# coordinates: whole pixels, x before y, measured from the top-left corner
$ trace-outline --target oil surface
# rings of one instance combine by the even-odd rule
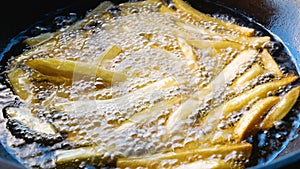
[[[233,57],[235,52],[227,49],[223,56],[211,57],[210,49],[195,51],[200,62],[194,63],[198,71],[191,70],[189,60],[185,58],[173,33],[205,40],[210,38],[192,32],[188,32],[178,27],[173,16],[165,15],[157,12],[158,6],[143,6],[138,12],[136,8],[126,8],[120,11],[131,14],[118,18],[118,10],[113,7],[108,18],[95,19],[89,22],[83,30],[68,31],[57,36],[53,46],[47,46],[36,51],[32,51],[16,60],[12,57],[10,62],[4,63],[6,69],[11,69],[28,59],[27,55],[31,55],[35,57],[44,56],[86,62],[92,64],[102,52],[112,44],[116,44],[125,51],[112,60],[100,60],[103,67],[126,74],[128,79],[122,83],[114,83],[110,86],[106,86],[101,79],[94,79],[82,80],[82,76],[73,76],[71,87],[62,83],[55,85],[50,82],[40,82],[36,85],[34,102],[33,106],[37,111],[37,115],[50,121],[58,130],[69,134],[67,141],[60,142],[50,146],[43,146],[38,143],[26,144],[24,140],[16,139],[7,130],[1,131],[1,139],[9,152],[27,166],[34,168],[51,168],[55,166],[54,152],[58,149],[77,146],[97,145],[97,151],[109,151],[102,158],[113,162],[114,157],[138,156],[152,154],[168,149],[180,148],[185,144],[198,139],[204,143],[208,140],[202,140],[204,133],[211,129],[205,129],[197,127],[184,131],[185,127],[193,122],[191,117],[183,120],[180,129],[167,137],[166,129],[167,117],[178,108],[178,103],[186,101],[186,96],[192,95],[200,86],[204,86],[220,72]],[[264,131],[248,139],[254,146],[253,154],[248,165],[252,166],[269,160],[288,143],[293,131],[299,124],[298,110],[294,108],[281,124],[268,131]],[[298,74],[282,42],[263,28],[251,22],[247,23],[247,18],[237,18],[221,13],[213,15],[233,22],[239,22],[245,25],[250,24],[257,29],[256,33],[262,36],[271,36],[274,43],[269,50],[272,55],[286,73]],[[128,120],[132,114],[127,113],[147,111],[148,107],[157,112],[138,125],[133,125],[127,128]],[[1,87],[1,109],[9,103],[16,105],[16,98],[8,84],[4,83]],[[69,22],[76,14],[72,13],[68,16],[57,18],[56,25]],[[163,109],[156,103],[163,99],[167,100]],[[1,116],[1,127],[6,128],[5,119]],[[46,111],[53,107],[57,108],[62,111]],[[216,103],[221,102],[223,98],[214,98]],[[188,16],[178,14],[180,18],[188,18]],[[83,168],[87,166],[84,162],[79,165]],[[150,90],[145,87],[151,85]],[[215,89],[217,96],[219,90]],[[112,101],[104,101],[108,98]],[[166,166],[172,161],[166,162]],[[223,37],[213,37],[217,39]]]

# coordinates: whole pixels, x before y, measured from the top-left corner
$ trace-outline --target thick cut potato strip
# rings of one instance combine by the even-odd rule
[[[48,41],[54,37],[55,33],[49,32],[48,33],[44,33],[39,35],[35,37],[28,38],[23,41],[25,43],[28,45],[32,46],[37,45],[39,45],[43,43]]]
[[[29,79],[27,74],[26,74],[25,70],[24,70],[20,68],[16,68],[8,72],[7,77],[8,75],[9,80],[15,94],[19,96],[22,100],[24,100],[31,99],[29,98],[33,95],[31,89],[31,85],[32,85]]]
[[[242,87],[248,82],[252,80],[258,76],[263,74],[265,71],[259,64],[255,63],[255,65],[254,63],[248,71],[247,71],[240,77],[235,80],[232,85],[231,88],[236,88],[238,89]]]
[[[253,134],[259,130],[259,124],[262,120],[262,117],[268,112],[270,108],[276,104],[280,100],[279,97],[275,96],[271,96],[262,99],[256,102],[248,111],[244,112],[244,113],[241,118],[238,122],[234,130],[234,134],[237,141],[240,142],[251,134]]]
[[[234,78],[236,74],[244,64],[250,61],[256,56],[258,52],[256,50],[250,49],[240,53],[231,63],[229,63],[209,85],[201,89],[189,99],[179,107],[176,111],[171,114],[167,122],[166,127],[169,131],[173,130],[176,126],[180,124],[181,121],[186,119],[203,101],[207,99],[214,94],[214,92],[220,88],[227,82]]]
[[[291,76],[283,77],[282,79],[273,81],[259,85],[252,89],[245,92],[234,98],[230,100],[225,104],[224,113],[225,116],[232,112],[241,110],[244,107],[253,99],[256,98],[262,98],[267,96],[269,91],[273,91],[274,92],[278,90],[279,88],[287,85],[295,81],[298,77],[294,75],[289,75]]]
[[[95,63],[101,65],[102,61],[106,59],[113,59],[120,54],[122,50],[121,47],[117,46],[118,45],[113,45],[109,47],[97,57],[94,59]]]
[[[6,115],[9,116],[10,119],[14,119],[26,125],[29,129],[42,133],[53,135],[57,133],[57,132],[53,125],[45,121],[43,121],[37,117],[33,115],[29,108],[21,108],[13,107],[9,107],[7,108],[6,109]]]
[[[157,103],[152,107],[143,111],[139,112],[135,114],[127,120],[120,125],[115,131],[116,132],[128,129],[129,128],[136,124],[140,124],[144,122],[154,116],[159,112],[163,110],[165,110],[181,102],[183,101],[181,100],[185,100],[186,96],[179,95],[170,99],[161,101],[162,102]]]
[[[230,23],[224,21],[207,15],[195,9],[191,6],[182,0],[173,0],[174,3],[176,8],[191,15],[194,19],[198,21],[211,22],[215,23],[219,26],[223,28],[228,30],[232,30],[240,33],[247,36],[253,36],[254,34],[254,29],[245,27]]]
[[[233,167],[233,165],[229,163],[224,161],[225,160],[215,159],[210,159],[208,160],[199,160],[195,162],[184,164],[183,164],[179,166],[174,168],[175,169],[232,169]]]
[[[215,48],[213,49],[219,50],[228,48],[232,48],[234,50],[239,50],[243,49],[243,46],[239,43],[228,41],[220,41],[204,40],[187,40],[187,44],[188,43],[194,47],[200,49],[211,48]]]
[[[213,40],[216,38],[219,40],[226,40],[232,42],[238,43],[244,45],[257,48],[263,48],[266,44],[270,42],[270,38],[269,36],[265,36],[261,37],[257,36],[250,37],[244,36],[234,36],[211,31],[210,30],[201,28],[191,24],[180,21],[176,21],[175,24],[179,26],[188,31],[198,34],[202,36],[207,36],[211,39]],[[189,36],[188,38],[191,38],[188,40],[199,40]]]
[[[176,80],[172,77],[169,77],[153,83],[149,85],[139,89],[134,92],[129,93],[120,97],[115,98],[107,100],[96,100],[78,101],[62,103],[58,103],[54,106],[59,110],[69,112],[80,111],[93,110],[97,110],[98,106],[113,105],[129,105],[129,101],[131,102],[135,102],[142,99],[143,98],[150,97],[155,94],[157,95],[163,92],[169,88],[174,87],[179,85]],[[129,112],[127,113],[131,113],[133,112]]]
[[[43,74],[51,76],[61,76],[63,77],[72,79],[75,75],[84,76],[99,78],[103,78],[103,81],[110,82],[118,82],[123,81],[127,78],[126,77],[125,75],[120,73],[107,70],[97,66],[82,62],[72,61],[67,60],[63,61],[57,59],[49,58],[39,58],[41,59],[36,59],[27,61],[26,64],[27,66],[32,68],[38,71]]]
[[[241,156],[245,158],[249,158],[251,154],[252,150],[252,145],[248,143],[244,143],[246,144],[235,144],[221,145],[217,145],[213,147],[205,148],[199,148],[187,150],[185,148],[184,151],[164,153],[147,156],[137,157],[121,158],[117,160],[117,167],[122,169],[127,167],[132,168],[144,167],[153,168],[161,168],[161,163],[164,161],[170,160],[175,161],[175,165],[179,165],[182,163],[186,162],[190,162],[194,160],[205,159],[215,155],[222,159],[223,158],[227,155],[231,153],[235,153],[237,155],[234,158]],[[190,158],[195,158],[193,159]]]
[[[189,67],[191,68],[195,67],[193,66],[197,60],[197,56],[196,56],[194,51],[193,49],[183,38],[177,37],[178,42],[182,52],[183,52],[184,56],[186,57],[184,58],[188,60]]]
[[[82,147],[80,148],[68,150],[58,150],[54,153],[56,153],[56,163],[61,164],[67,163],[68,162],[72,162],[75,160],[86,160],[90,158],[101,157],[103,156],[105,152],[102,151],[98,151],[97,148],[93,147]]]
[[[280,98],[280,102],[275,105],[268,113],[264,119],[261,125],[261,129],[263,130],[267,130],[273,127],[276,122],[278,122],[284,118],[288,112],[289,112],[296,102],[299,95],[300,90],[300,86],[299,86],[290,90],[290,91]]]
[[[274,74],[275,76],[282,77],[283,75],[283,74],[278,65],[274,59],[269,53],[267,49],[263,49],[263,51],[261,53],[261,57],[262,63],[264,67],[264,69],[268,70],[269,72]]]

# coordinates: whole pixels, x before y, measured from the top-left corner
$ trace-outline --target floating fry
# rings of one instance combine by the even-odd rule
[[[263,130],[267,130],[273,127],[276,122],[278,122],[284,118],[288,112],[289,112],[296,102],[299,95],[300,90],[300,86],[299,86],[290,90],[290,91],[280,98],[280,102],[275,105],[266,116],[263,121],[261,125],[261,129]]]
[[[259,124],[262,120],[262,116],[263,116],[268,112],[270,108],[276,104],[280,100],[279,97],[273,96],[269,97],[267,97],[260,100],[255,103],[250,110],[249,110],[245,112],[244,113],[241,118],[238,122],[234,130],[234,134],[237,141],[239,142],[251,134],[254,134],[259,128]]]
[[[101,78],[104,80],[102,81],[111,82],[115,82],[124,81],[126,78],[126,76],[120,73],[111,71],[104,69],[101,68],[97,66],[91,65],[87,63],[82,62],[70,61],[67,60],[63,61],[57,59],[49,58],[39,58],[41,59],[36,59],[27,61],[26,64],[27,66],[32,68],[42,73],[43,74],[51,76],[61,76],[63,77],[72,79],[76,75],[93,77],[97,78]]]

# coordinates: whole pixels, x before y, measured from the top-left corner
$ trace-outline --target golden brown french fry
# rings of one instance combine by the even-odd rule
[[[262,63],[264,67],[264,69],[265,69],[270,72],[274,74],[275,76],[282,77],[283,75],[283,74],[278,65],[274,59],[269,53],[267,49],[263,49],[263,51],[262,51],[260,56],[261,56]]]
[[[232,169],[233,167],[233,165],[229,163],[224,161],[225,160],[215,159],[201,159],[203,160],[198,160],[194,162],[180,165],[180,166],[173,168],[176,169]]]
[[[299,86],[292,89],[287,93],[280,98],[280,102],[275,105],[268,113],[264,119],[261,125],[261,129],[263,130],[267,130],[273,127],[276,122],[278,122],[284,118],[288,112],[289,112],[296,102],[299,96],[300,88],[300,86]]]
[[[236,24],[232,24],[227,22],[207,15],[193,8],[193,7],[182,0],[173,0],[174,3],[176,8],[191,15],[196,21],[212,22],[223,28],[228,30],[232,30],[240,33],[247,36],[253,36],[254,34],[254,29],[245,27],[246,26],[240,26]]]
[[[97,57],[94,60],[95,63],[101,65],[102,61],[106,59],[113,59],[120,54],[122,50],[121,47],[120,47],[116,45],[112,45],[110,46],[103,52]]]
[[[238,122],[234,129],[234,134],[237,141],[240,142],[251,134],[255,134],[259,129],[259,124],[262,120],[262,116],[264,116],[275,104],[279,102],[279,97],[275,96],[270,96],[257,101],[255,104],[251,106],[250,110],[244,112],[241,118]]]
[[[25,100],[30,99],[33,93],[32,94],[31,87],[32,85],[27,74],[26,74],[25,70],[24,70],[20,68],[15,68],[8,72],[7,76],[8,76],[10,83],[11,87],[12,85],[13,90],[17,96],[18,95],[22,100]]]
[[[269,91],[276,91],[281,87],[289,84],[293,82],[297,79],[298,79],[298,76],[294,75],[290,75],[286,77],[281,78],[283,79],[273,81],[259,85],[250,90],[249,90],[230,100],[226,103],[225,102],[224,115],[226,116],[230,113],[235,111],[239,111],[240,110],[249,103],[252,99],[257,98],[262,98],[267,96]]]
[[[104,82],[111,82],[115,81],[116,82],[123,81],[127,78],[126,77],[125,75],[120,73],[107,70],[97,66],[82,62],[71,61],[67,60],[63,61],[57,59],[49,58],[40,58],[38,59],[30,60],[26,62],[27,66],[36,70],[43,74],[51,76],[61,76],[63,77],[72,79],[74,75],[86,76],[98,78],[102,78]]]
[[[174,160],[175,164],[173,165],[180,165],[181,163],[189,161],[194,160],[204,159],[217,154],[220,159],[222,159],[227,155],[234,152],[238,155],[243,156],[241,157],[249,158],[251,154],[252,150],[252,145],[248,143],[244,143],[242,144],[235,144],[221,145],[217,145],[213,147],[203,148],[199,148],[181,151],[175,152],[163,153],[146,156],[136,157],[121,158],[117,160],[117,167],[122,169],[127,167],[131,168],[144,167],[148,167],[153,169],[162,167],[161,164],[164,160]],[[235,158],[238,156],[234,156],[231,158]]]

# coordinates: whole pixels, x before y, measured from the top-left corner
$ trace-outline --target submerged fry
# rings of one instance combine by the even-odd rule
[[[175,7],[180,10],[189,14],[198,21],[212,22],[217,24],[218,26],[228,30],[233,30],[247,36],[253,36],[254,32],[254,29],[245,27],[244,26],[240,26],[236,24],[232,24],[209,16],[195,9],[191,6],[182,0],[174,0]]]
[[[126,77],[125,75],[117,72],[110,71],[94,65],[91,65],[87,63],[74,61],[67,61],[69,60],[62,61],[57,59],[49,58],[39,58],[41,59],[36,59],[27,61],[26,64],[27,66],[32,68],[42,73],[43,74],[51,76],[60,76],[72,79],[74,75],[75,76],[86,76],[98,78],[102,78],[104,80],[102,81],[111,82],[115,81],[116,82],[123,81],[127,78]]]
[[[161,168],[162,164],[161,163],[165,160],[173,160],[175,163],[175,165],[179,165],[179,164],[193,160],[202,159],[204,159],[216,154],[218,154],[218,157],[222,159],[223,158],[228,154],[235,152],[237,158],[238,154],[240,157],[249,158],[252,150],[252,145],[248,143],[244,143],[246,144],[238,144],[218,145],[214,147],[202,148],[187,150],[186,150],[179,152],[173,152],[157,154],[149,156],[137,157],[121,158],[117,160],[117,167],[122,168],[130,167],[131,168],[144,167],[157,168]],[[235,158],[234,155],[233,158]],[[193,157],[192,159],[190,158]]]

